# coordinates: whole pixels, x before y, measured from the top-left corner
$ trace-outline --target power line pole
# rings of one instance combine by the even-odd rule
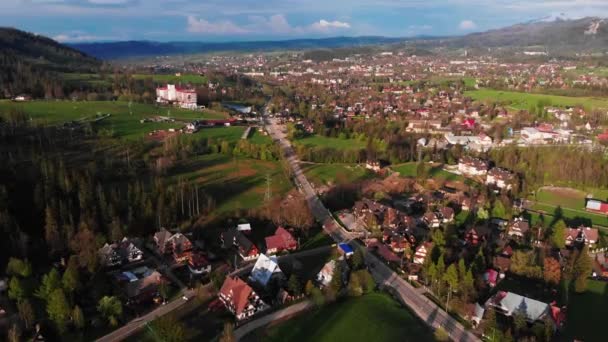
[[[271,183],[272,185],[272,179],[269,173],[267,173],[266,176],[266,188],[264,200],[266,202],[270,201],[270,200],[272,196]]]

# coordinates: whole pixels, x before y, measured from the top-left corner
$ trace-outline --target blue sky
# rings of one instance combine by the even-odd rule
[[[608,0],[365,0],[0,0],[0,26],[11,26],[52,37],[64,42],[135,40],[231,41],[238,40],[281,39],[312,37],[379,35],[388,36],[455,35],[490,29],[550,16],[564,15],[569,18],[589,16],[608,16]]]

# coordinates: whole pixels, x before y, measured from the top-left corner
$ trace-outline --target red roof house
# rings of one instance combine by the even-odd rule
[[[272,254],[280,252],[286,250],[293,250],[297,249],[297,241],[293,237],[287,230],[282,227],[278,227],[274,235],[265,238],[266,245],[268,254]]]

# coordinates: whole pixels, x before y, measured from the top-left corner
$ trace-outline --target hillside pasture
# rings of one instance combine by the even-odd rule
[[[272,196],[282,196],[292,188],[292,184],[283,171],[280,163],[228,156],[223,154],[209,154],[195,157],[181,162],[169,171],[170,180],[175,183],[182,181],[200,185],[202,189],[216,200],[216,209],[212,212],[216,215],[236,211],[234,210],[255,208],[264,204],[264,198],[266,190],[266,175],[271,176],[271,188]]]

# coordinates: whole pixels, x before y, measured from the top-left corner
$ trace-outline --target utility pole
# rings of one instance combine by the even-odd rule
[[[266,189],[264,199],[265,202],[269,202],[272,196],[271,183],[272,185],[272,179],[269,173],[267,173],[266,176]]]

